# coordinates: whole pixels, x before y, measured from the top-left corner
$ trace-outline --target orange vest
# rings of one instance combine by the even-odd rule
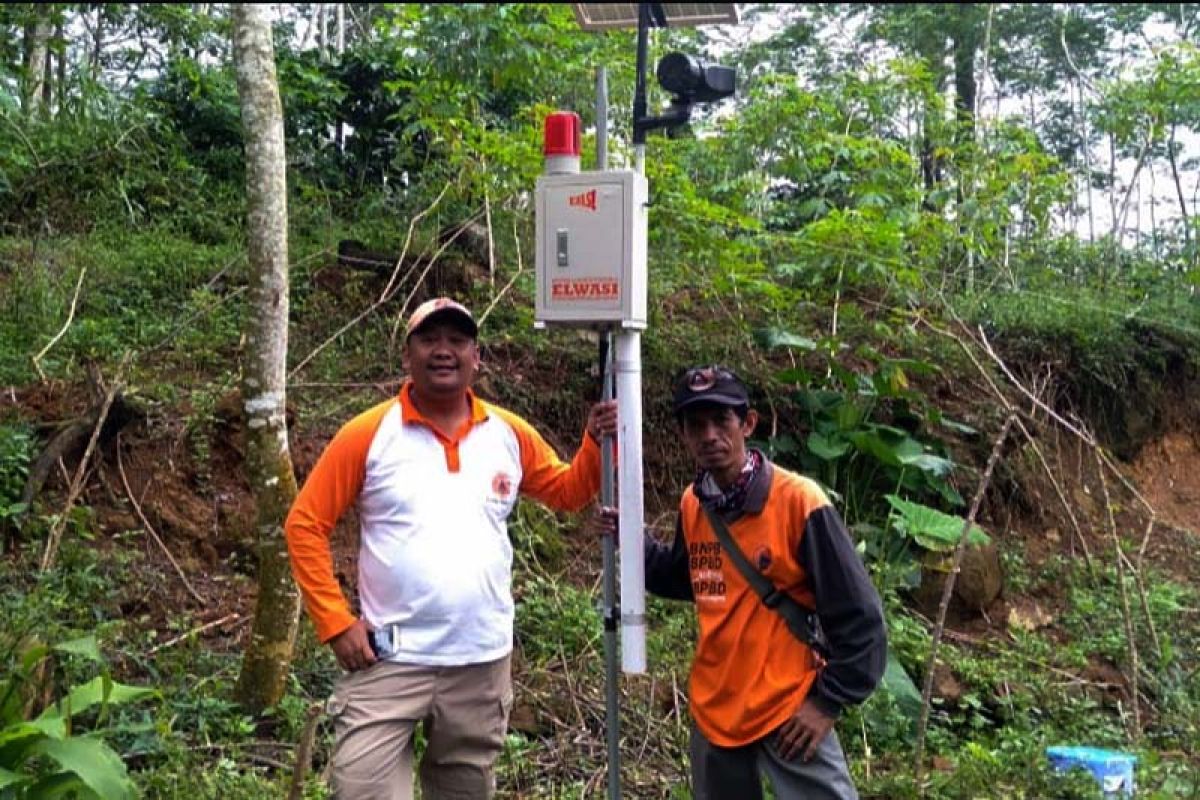
[[[710,742],[723,747],[743,746],[766,736],[792,716],[809,691],[817,675],[814,654],[789,631],[781,615],[765,605],[725,553],[690,487],[681,498],[680,510],[699,625],[699,639],[691,673],[689,691],[691,711],[699,729]],[[727,526],[746,558],[782,590],[810,609],[816,605],[804,571],[798,562],[797,553],[809,514],[829,503],[820,488],[810,480],[774,465],[767,501],[761,513],[745,515]]]

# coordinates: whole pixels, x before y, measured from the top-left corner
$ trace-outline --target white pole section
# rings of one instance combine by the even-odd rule
[[[621,643],[622,670],[629,674],[644,674],[646,670],[645,621],[644,528],[642,443],[642,394],[640,344],[640,332],[636,330],[621,330],[615,336],[618,415],[618,485],[619,497]]]
[[[642,437],[642,397],[640,331],[633,329],[622,329],[615,334],[615,366],[619,424],[618,447],[618,474],[620,553],[621,655],[623,671],[628,674],[642,674],[646,673],[645,613],[643,458]],[[635,172],[644,176],[645,158],[645,145],[635,145]]]

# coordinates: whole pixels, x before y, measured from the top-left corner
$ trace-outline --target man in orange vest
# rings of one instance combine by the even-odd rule
[[[758,420],[744,383],[727,368],[712,366],[688,369],[675,386],[674,407],[682,440],[698,468],[695,480],[682,495],[674,540],[668,546],[646,537],[646,588],[658,595],[695,603],[700,633],[689,682],[690,710],[694,721],[690,749],[695,800],[758,800],[764,774],[779,799],[844,800],[857,797],[834,727],[843,707],[864,701],[877,686],[886,665],[886,636],[881,601],[840,517],[816,483],[770,462],[760,451],[746,447]],[[603,508],[597,518],[601,533],[616,530],[616,510]],[[739,567],[715,528],[722,526],[747,563]],[[757,572],[758,589],[742,570]],[[796,617],[786,618],[781,609],[790,606]]]

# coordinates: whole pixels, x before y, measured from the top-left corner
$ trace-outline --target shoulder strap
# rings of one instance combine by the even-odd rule
[[[735,541],[723,520],[702,502],[701,507],[722,546],[740,572],[758,595],[765,606],[780,614],[791,632],[802,642],[824,656],[828,656],[828,646],[815,613],[807,609],[789,595],[779,590],[772,581],[752,566]]]

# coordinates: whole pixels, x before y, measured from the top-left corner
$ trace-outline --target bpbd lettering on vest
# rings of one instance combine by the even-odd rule
[[[727,589],[722,568],[724,559],[720,543],[716,541],[709,542],[692,542],[688,544],[690,570],[694,596],[699,600],[718,597],[724,599]]]
[[[713,542],[695,542],[689,543],[689,565],[693,574],[706,570],[720,570],[723,563],[723,555],[720,543],[713,540]]]

